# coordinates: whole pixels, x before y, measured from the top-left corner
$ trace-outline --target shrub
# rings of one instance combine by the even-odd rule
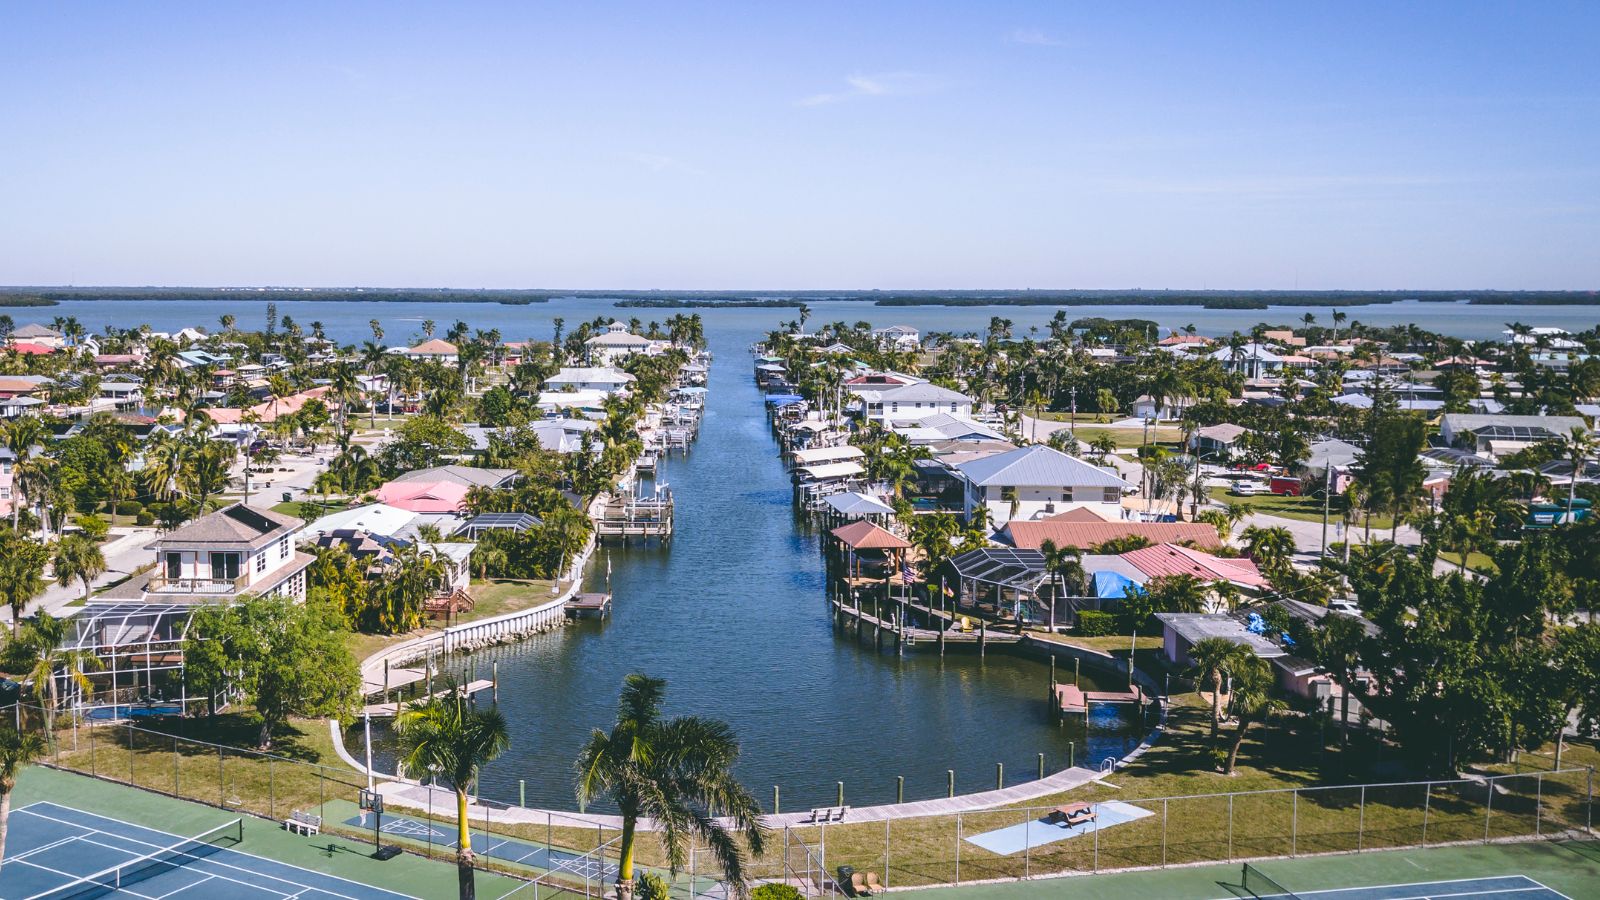
[[[670,900],[669,888],[662,876],[654,872],[642,871],[636,875],[635,894],[637,900]]]
[[[137,526],[147,527],[153,525],[155,521],[155,515],[148,509],[140,509],[135,516],[135,522]]]
[[[86,536],[95,541],[104,540],[109,530],[109,523],[99,516],[90,514],[78,517],[77,522]]]
[[[117,515],[128,516],[136,516],[141,512],[143,508],[142,504],[137,501],[128,500],[120,502],[116,505],[115,512]]]
[[[751,900],[801,900],[801,892],[792,885],[780,883],[765,883],[752,890],[750,894]]]
[[[1111,613],[1099,611],[1080,611],[1078,615],[1075,631],[1078,635],[1087,637],[1111,635],[1116,633],[1116,625],[1117,617]]]

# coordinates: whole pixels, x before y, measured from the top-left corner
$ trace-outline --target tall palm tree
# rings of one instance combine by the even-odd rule
[[[46,707],[47,731],[53,730],[53,717],[60,704],[59,679],[63,678],[75,684],[85,694],[93,688],[86,672],[104,669],[104,662],[89,651],[65,647],[69,633],[68,620],[55,618],[42,610],[35,618],[29,621],[20,641],[34,661],[26,678],[32,682],[34,695]]]
[[[511,744],[504,716],[496,708],[476,709],[469,706],[465,692],[451,682],[440,696],[418,703],[412,703],[397,717],[395,727],[400,761],[405,771],[416,777],[428,774],[447,783],[456,795],[458,837],[457,842],[458,896],[464,900],[475,897],[475,888],[468,811],[468,796],[484,765],[501,755]]]
[[[1575,521],[1572,510],[1576,495],[1576,487],[1579,479],[1584,473],[1589,459],[1596,453],[1597,441],[1593,434],[1583,427],[1574,427],[1561,441],[1563,455],[1572,467],[1567,508],[1567,524]]]
[[[1056,599],[1065,594],[1065,588],[1070,585],[1077,591],[1081,592],[1085,574],[1081,561],[1081,551],[1075,547],[1059,548],[1053,540],[1047,539],[1041,542],[1040,549],[1043,559],[1044,568],[1051,580],[1052,592],[1049,610],[1048,630],[1054,632],[1056,617]]]
[[[211,497],[221,493],[227,486],[234,448],[231,443],[202,439],[187,446],[182,454],[178,482],[195,503],[195,516],[205,515],[205,505]]]
[[[37,416],[23,416],[13,420],[4,427],[4,443],[20,465],[32,458],[34,449],[45,438],[46,428]],[[12,506],[12,526],[14,530],[18,526],[20,510],[23,504],[18,500],[14,500]]]
[[[1280,571],[1286,566],[1295,549],[1293,534],[1286,528],[1282,526],[1263,527],[1259,526],[1249,526],[1240,534],[1250,556],[1266,572]]]
[[[0,863],[4,860],[5,839],[11,806],[11,795],[15,787],[17,777],[27,765],[44,755],[46,751],[46,744],[37,734],[23,734],[9,727],[0,729]]]
[[[1189,648],[1188,655],[1197,683],[1209,682],[1212,689],[1211,735],[1214,740],[1217,736],[1222,716],[1221,696],[1224,678],[1240,667],[1243,660],[1254,655],[1243,645],[1222,637],[1207,637],[1196,642]]]
[[[85,601],[90,595],[94,579],[106,571],[107,565],[103,553],[95,541],[82,534],[70,534],[61,538],[56,544],[52,565],[56,583],[64,587],[75,580],[83,584]]]
[[[766,843],[758,803],[730,772],[740,752],[737,740],[727,723],[693,716],[664,719],[660,710],[667,682],[635,672],[626,677],[620,694],[617,719],[609,733],[596,729],[577,759],[577,799],[581,810],[604,795],[618,807],[623,819],[616,887],[616,900],[632,900],[634,892],[634,849],[637,824],[642,817],[654,821],[674,874],[686,864],[689,841],[696,836],[707,843],[736,898],[747,896],[746,854],[733,835],[742,832],[749,854],[760,855]]]
[[[1232,673],[1233,681],[1230,705],[1239,720],[1226,761],[1225,775],[1234,775],[1239,752],[1249,727],[1256,722],[1263,722],[1285,708],[1285,703],[1272,695],[1273,677],[1267,663],[1251,654]]]

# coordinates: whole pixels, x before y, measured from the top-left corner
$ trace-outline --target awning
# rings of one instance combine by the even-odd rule
[[[1127,589],[1131,587],[1137,593],[1143,593],[1143,588],[1136,582],[1121,573],[1109,571],[1100,571],[1093,574],[1095,596],[1102,599],[1120,599],[1127,596]]]
[[[866,455],[859,447],[846,445],[835,447],[823,447],[806,449],[795,451],[794,458],[797,465],[804,466],[859,459]]]
[[[785,406],[794,404],[804,402],[804,397],[792,394],[771,394],[766,397],[766,404],[774,406]]]
[[[892,507],[872,496],[857,492],[845,492],[831,495],[823,499],[825,503],[838,514],[848,516],[888,515],[894,512]]]
[[[854,462],[840,462],[834,463],[800,467],[798,471],[811,480],[828,480],[846,478],[861,474],[865,471],[862,466]]]

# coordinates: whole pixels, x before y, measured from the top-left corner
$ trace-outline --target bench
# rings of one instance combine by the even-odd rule
[[[296,833],[310,836],[319,834],[322,823],[322,816],[295,809],[284,823],[286,830]]]
[[[848,806],[827,807],[813,808],[808,818],[804,820],[804,824],[822,824],[833,822],[842,821],[850,809],[849,805]]]

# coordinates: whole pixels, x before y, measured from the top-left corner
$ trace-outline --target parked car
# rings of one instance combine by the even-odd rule
[[[1330,610],[1352,616],[1362,616],[1362,611],[1353,600],[1346,598],[1336,598],[1330,600],[1328,604]]]
[[[1238,481],[1230,488],[1229,493],[1238,496],[1250,496],[1269,495],[1273,492],[1268,484],[1258,481]]]

